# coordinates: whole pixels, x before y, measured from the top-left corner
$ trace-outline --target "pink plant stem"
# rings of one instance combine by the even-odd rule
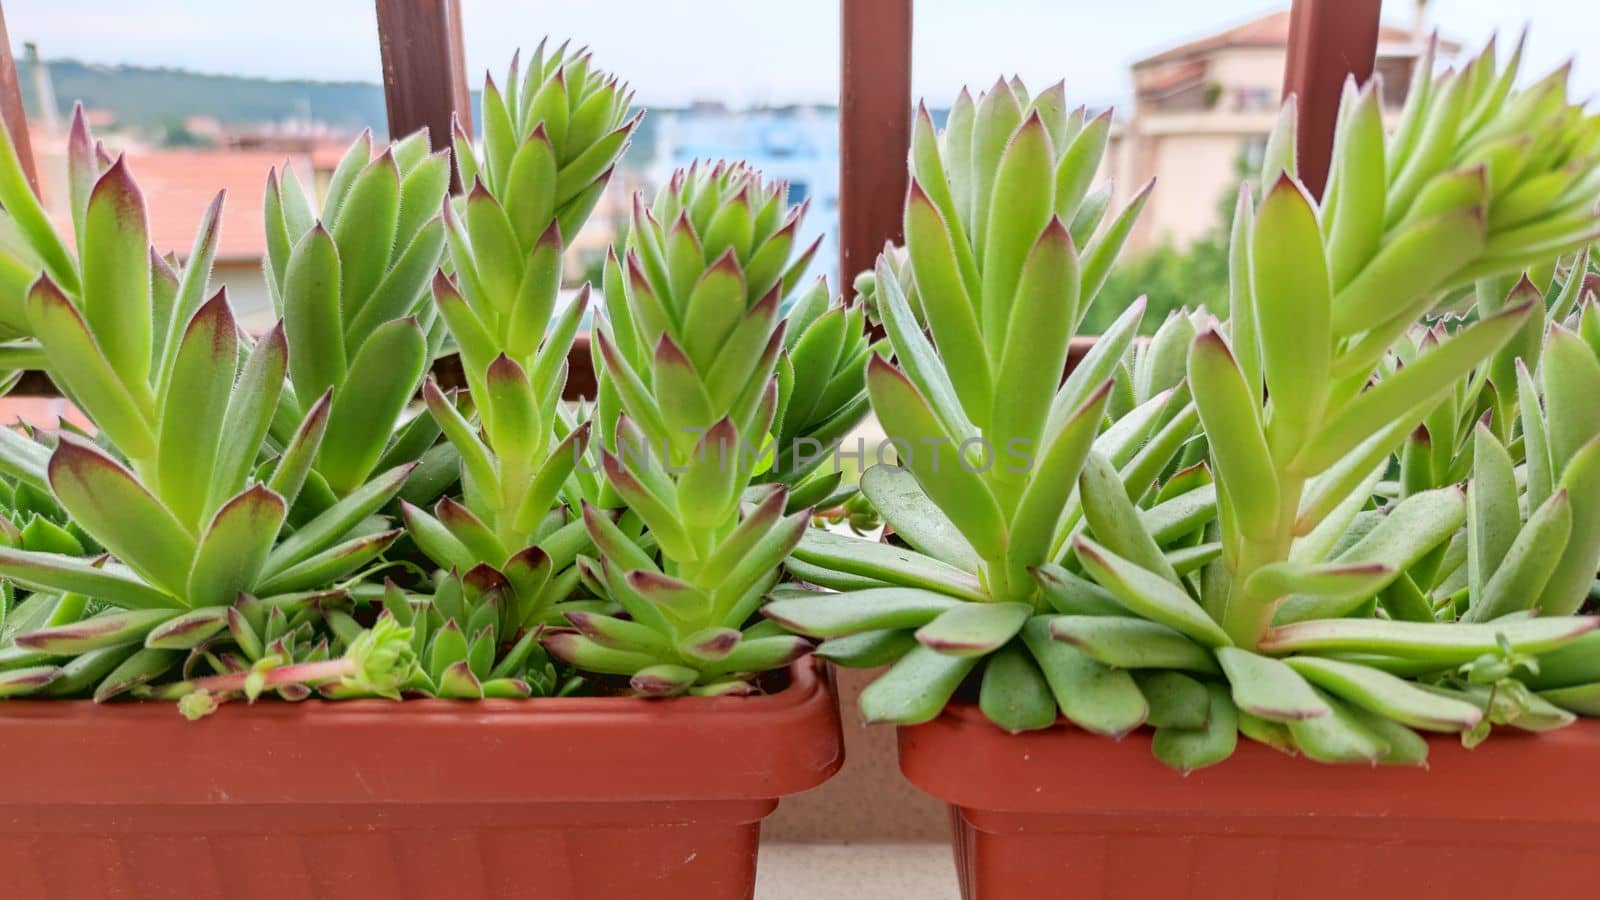
[[[260,690],[264,691],[295,684],[313,684],[335,680],[354,673],[355,665],[344,658],[284,666],[257,673],[247,671],[209,676],[177,683],[162,693],[169,698],[196,691],[224,694],[245,691],[251,675],[260,675]]]

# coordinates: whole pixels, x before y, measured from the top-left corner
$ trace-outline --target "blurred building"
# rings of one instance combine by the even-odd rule
[[[648,198],[654,189],[639,170],[618,165],[580,231],[570,239],[563,250],[563,268],[564,296],[571,294],[586,281],[592,282],[595,290],[600,289],[600,272],[608,249],[625,239],[634,195],[641,192]]]
[[[263,207],[267,174],[274,167],[293,166],[304,185],[316,185],[327,176],[314,168],[312,155],[262,150],[247,151],[150,147],[136,142],[117,143],[107,149],[125,156],[130,171],[144,197],[151,245],[158,253],[176,255],[180,260],[188,257],[205,210],[219,190],[226,192],[212,276],[212,287],[226,286],[234,311],[245,328],[258,332],[270,327],[275,320],[262,268],[266,253]],[[66,184],[66,135],[35,129],[31,136],[44,206],[58,230],[70,243],[73,236]]]
[[[646,169],[649,182],[658,186],[666,183],[674,169],[687,167],[695,161],[743,160],[770,179],[787,181],[790,204],[809,201],[810,206],[800,234],[802,248],[820,236],[822,241],[808,275],[827,275],[834,290],[841,289],[834,267],[838,256],[839,160],[839,124],[836,110],[804,107],[733,111],[718,104],[698,104],[686,109],[663,114],[656,140],[656,156]]]
[[[292,165],[303,184],[316,184],[309,155],[290,156],[271,151],[162,150],[128,154],[127,162],[146,199],[151,245],[159,252],[188,257],[204,211],[220,189],[226,191],[211,284],[213,289],[225,286],[233,309],[247,331],[266,331],[276,319],[263,272],[266,244],[263,211],[267,173],[271,168]]]
[[[232,130],[211,119],[191,117],[182,126],[201,146],[164,147],[149,134],[120,127],[114,114],[105,109],[87,109],[84,120],[111,156],[123,155],[144,197],[151,245],[157,252],[187,258],[206,208],[220,190],[226,193],[212,276],[212,287],[226,287],[232,307],[245,328],[263,332],[276,320],[262,271],[266,248],[263,207],[269,170],[292,165],[301,182],[320,196],[328,178],[353,136],[317,125],[286,123]],[[49,111],[30,121],[30,137],[44,206],[64,239],[74,240],[67,189],[66,122],[60,114],[47,66],[35,64],[32,88],[37,109]]]
[[[1159,182],[1129,243],[1132,249],[1149,248],[1167,241],[1181,248],[1216,229],[1221,201],[1238,188],[1240,163],[1258,165],[1279,107],[1287,55],[1290,13],[1281,10],[1133,62],[1134,101],[1114,129],[1105,172],[1116,178],[1119,203],[1152,176]],[[1427,39],[1420,29],[1385,26],[1380,33],[1376,64],[1386,115],[1396,114],[1406,98],[1414,67]],[[1460,50],[1453,42],[1440,42],[1439,57],[1447,59]]]

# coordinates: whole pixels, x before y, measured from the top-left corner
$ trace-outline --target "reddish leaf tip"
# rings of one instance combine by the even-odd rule
[[[503,352],[495,357],[488,367],[487,372],[488,381],[493,384],[504,382],[525,384],[527,380],[525,373],[522,367]]]
[[[917,179],[913,177],[909,179],[907,191],[907,204],[908,206],[914,203],[925,205],[932,209],[933,205],[931,199]]]
[[[549,225],[541,234],[536,242],[535,246],[553,248],[559,252],[564,245],[558,220],[552,219]]]
[[[1041,234],[1038,243],[1044,243],[1048,242],[1066,246],[1073,246],[1069,228],[1059,215],[1052,214]]]

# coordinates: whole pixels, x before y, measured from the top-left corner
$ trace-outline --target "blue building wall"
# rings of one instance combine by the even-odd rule
[[[802,227],[803,247],[820,235],[823,241],[808,271],[808,277],[826,276],[835,294],[844,289],[837,272],[839,201],[839,132],[837,110],[807,108],[743,111],[712,108],[674,111],[663,115],[655,142],[656,157],[645,170],[653,185],[664,184],[673,170],[689,166],[693,161],[744,160],[770,179],[788,181],[791,204],[810,199],[811,204]]]

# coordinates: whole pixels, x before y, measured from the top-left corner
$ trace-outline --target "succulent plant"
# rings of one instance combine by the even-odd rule
[[[1595,425],[1573,415],[1573,397],[1596,382],[1592,355],[1577,335],[1584,309],[1593,304],[1592,294],[1578,300],[1582,277],[1555,284],[1546,296],[1526,277],[1517,282],[1504,306],[1525,306],[1541,340],[1531,345],[1525,344],[1526,325],[1488,361],[1461,381],[1405,440],[1399,452],[1394,481],[1379,481],[1376,492],[1396,500],[1426,490],[1468,482],[1468,525],[1409,572],[1397,589],[1424,596],[1441,618],[1482,621],[1545,602],[1540,598],[1562,548],[1568,541],[1574,502],[1586,517],[1592,502],[1581,490],[1575,496],[1565,488],[1567,467],[1576,461],[1581,436],[1597,433]],[[1394,349],[1383,367],[1388,375],[1438,345],[1448,331],[1443,324],[1415,328]],[[1581,575],[1569,574],[1555,610],[1576,611],[1584,600]],[[1556,426],[1565,434],[1560,448],[1550,446],[1548,418],[1577,424]],[[1571,262],[1580,273],[1587,266],[1585,252]],[[1575,558],[1590,552],[1574,546]],[[1592,539],[1578,535],[1581,545]]]
[[[876,349],[868,343],[865,305],[829,299],[827,281],[820,279],[798,297],[786,315],[785,350],[777,365],[780,398],[773,465],[762,475],[762,482],[783,484],[790,490],[789,510],[838,505],[854,493],[853,487],[844,483],[844,472],[833,455],[842,441],[864,418],[869,408],[865,382],[866,359]]]
[[[21,428],[0,430],[0,491],[0,543],[8,547],[82,556],[98,553],[101,549],[98,543],[77,525],[51,494],[47,483],[35,479],[56,443],[56,439],[36,431],[24,432]]]
[[[593,210],[643,113],[629,116],[633,94],[627,85],[592,65],[592,56],[585,48],[569,52],[565,43],[549,51],[542,40],[525,69],[514,56],[502,90],[488,74],[483,92],[481,146],[475,146],[458,121],[454,123],[453,143],[459,179],[464,189],[478,182],[505,206],[519,242],[526,248],[539,240],[554,221],[560,241],[570,242]]]
[[[899,661],[862,699],[868,719],[909,721],[934,715],[972,668],[995,650],[984,684],[1003,685],[1013,670],[1039,677],[1033,653],[1059,654],[1047,639],[1038,651],[1011,638],[1044,606],[1031,570],[1049,561],[1057,532],[1068,524],[1073,481],[1102,425],[1114,372],[1142,314],[1142,304],[1123,317],[1067,383],[1060,382],[1075,324],[1095,295],[1147,194],[1142,190],[1096,239],[1089,237],[1105,211],[1105,191],[1090,191],[1106,143],[1109,113],[1088,121],[1081,108],[1068,113],[1060,85],[1032,99],[1019,84],[999,83],[975,103],[963,92],[941,137],[922,108],[913,129],[912,180],[906,203],[906,249],[931,341],[919,326],[888,258],[881,259],[874,282],[878,305],[897,363],[871,356],[867,376],[873,406],[904,468],[876,465],[863,476],[861,488],[902,542],[920,552],[813,531],[801,541],[788,567],[804,581],[835,588],[865,587],[863,593],[779,598],[766,614],[803,632],[831,639],[820,652],[841,661],[870,665]],[[1170,390],[1124,428],[1120,439],[1131,451],[1151,436]],[[1154,440],[1145,466],[1153,477],[1179,450],[1177,441]],[[914,637],[901,623],[948,610],[953,629],[928,628]],[[967,641],[961,633],[984,628],[999,640]],[[1054,704],[1027,712],[1054,721]]]
[[[448,154],[430,152],[425,129],[373,155],[371,132],[363,133],[344,154],[330,178],[320,212],[290,165],[268,175],[264,213],[268,250],[266,278],[289,348],[289,387],[280,398],[272,429],[274,439],[285,442],[319,397],[333,390],[325,440],[309,478],[305,503],[311,512],[353,492],[377,471],[425,458],[407,495],[433,498],[453,479],[455,465],[430,416],[404,415],[443,340],[444,326],[426,299],[428,283],[440,263],[446,240],[440,210],[450,183]]]
[[[741,434],[758,446],[777,419],[776,396],[759,433],[753,428],[783,347],[778,331],[781,311],[815,253],[820,239],[795,254],[805,207],[787,207],[784,183],[766,181],[742,164],[717,163],[676,171],[649,208],[636,196],[624,254],[610,253],[605,269],[606,314],[594,341],[597,371],[610,374],[627,369],[647,392],[652,389],[658,356],[664,353],[678,366],[690,365],[708,401],[681,411],[663,408],[660,416],[651,416],[629,380],[612,377],[602,386],[597,411],[603,444],[614,447],[617,412],[627,413],[659,447],[669,446],[679,455],[693,449],[695,438],[728,414]],[[652,422],[669,415],[672,421]]]
[[[229,627],[240,607],[252,601],[293,610],[310,597],[319,598],[378,556],[399,534],[370,518],[397,493],[410,469],[409,465],[382,474],[294,529],[285,531],[284,524],[326,430],[330,401],[321,400],[280,456],[258,469],[257,458],[284,369],[285,342],[281,330],[272,331],[247,355],[237,387],[232,378],[240,362],[235,323],[221,294],[198,310],[184,334],[157,425],[162,435],[184,432],[157,445],[184,460],[157,453],[156,468],[165,478],[140,477],[102,450],[74,437],[63,437],[40,471],[57,501],[116,561],[21,549],[0,549],[0,572],[35,591],[95,598],[100,608],[82,607],[83,617],[63,622],[59,611],[51,617],[52,626],[16,633],[11,644],[32,650],[41,664],[67,670],[92,655],[105,667],[121,656],[137,662],[142,680],[160,677],[188,651]],[[36,303],[73,322],[81,321],[68,303],[42,279]],[[97,697],[110,697],[110,686],[126,687],[127,668],[95,669],[106,676]]]
[[[1600,444],[1600,418],[1593,413],[1590,392],[1600,387],[1600,308],[1592,292],[1575,286],[1584,282],[1588,253],[1577,255],[1563,289],[1549,292],[1556,298],[1533,373],[1521,355],[1514,359],[1515,390],[1508,392],[1519,418],[1498,430],[1493,421],[1478,426],[1473,453],[1472,515],[1468,523],[1471,586],[1470,601],[1444,610],[1471,618],[1537,605],[1543,611],[1574,612],[1598,595],[1590,558],[1600,552],[1600,536],[1594,523],[1600,509],[1590,470]],[[1526,281],[1518,289],[1539,296]]]
[[[1562,431],[1560,452],[1530,446],[1528,520],[1522,520],[1510,456],[1486,427],[1467,456],[1479,477],[1463,492],[1459,437],[1476,416],[1495,355],[1533,319],[1533,299],[1475,312],[1473,323],[1402,339],[1418,319],[1487,277],[1545,266],[1595,238],[1593,124],[1566,103],[1558,79],[1519,92],[1486,54],[1463,71],[1415,86],[1399,131],[1387,138],[1378,117],[1378,85],[1346,90],[1327,199],[1318,205],[1295,180],[1292,106],[1269,142],[1261,206],[1243,196],[1234,224],[1229,317],[1177,316],[1119,367],[1125,325],[1112,329],[1057,392],[1065,329],[1082,303],[1065,285],[1091,283],[1062,217],[1051,217],[1050,186],[1063,184],[1044,116],[1030,116],[1013,137],[974,144],[1004,149],[986,189],[955,188],[932,154],[931,127],[919,124],[906,226],[908,249],[933,342],[921,338],[886,266],[874,278],[899,367],[874,359],[868,376],[874,405],[906,467],[870,469],[862,487],[911,551],[831,536],[808,536],[789,566],[798,577],[845,593],[786,592],[766,612],[799,632],[829,638],[818,652],[852,664],[896,663],[861,698],[868,719],[915,723],[934,716],[982,661],[978,703],[993,722],[1013,731],[1051,726],[1058,711],[1087,730],[1116,735],[1154,724],[1156,757],[1184,771],[1228,758],[1239,734],[1325,762],[1420,763],[1428,747],[1415,730],[1457,732],[1473,744],[1495,723],[1540,731],[1570,722],[1572,715],[1535,691],[1545,654],[1572,654],[1598,620],[1570,615],[1590,590],[1600,551],[1577,493],[1589,493],[1600,422],[1569,404],[1600,369],[1576,334],[1555,328],[1543,347],[1543,413],[1523,366],[1524,431]],[[1428,594],[1451,558],[1471,574],[1465,622],[1441,622]],[[994,448],[1019,433],[1045,449],[1016,475],[966,453],[971,436]],[[1427,422],[1443,441],[1437,467],[1414,438],[1392,497],[1378,490],[1395,452]],[[944,227],[965,197],[996,206],[987,230]],[[1007,360],[1025,346],[1037,383],[1009,389]],[[1558,533],[1563,496],[1584,527]],[[1516,163],[1497,169],[1488,148],[1503,146]],[[988,102],[1013,122],[1011,96]]]
[[[607,260],[604,316],[597,319],[594,339],[602,388],[597,408],[601,465],[607,485],[626,506],[622,517],[587,503],[583,515],[600,557],[581,563],[597,594],[620,603],[629,618],[590,612],[567,613],[574,630],[546,637],[549,652],[588,672],[628,676],[634,690],[645,695],[742,692],[751,688],[744,676],[785,664],[809,648],[807,642],[748,621],[777,577],[779,564],[809,522],[806,510],[784,516],[788,492],[780,485],[745,496],[758,468],[768,468],[783,401],[780,362],[785,340],[779,309],[815,246],[791,262],[802,209],[785,210],[784,190],[742,166],[714,165],[677,173],[648,211],[637,201],[625,252]],[[849,336],[820,330],[814,340],[837,356]],[[807,385],[820,390],[837,372],[832,358]],[[835,311],[837,326],[861,322]]]
[[[178,700],[180,712],[191,721],[213,713],[220,703],[236,695],[252,701],[267,689],[281,692],[317,688],[326,695],[377,696],[399,699],[400,689],[411,681],[418,666],[412,646],[412,632],[385,613],[369,628],[356,633],[341,656],[330,659],[317,659],[290,664],[276,656],[266,657],[247,669],[171,683],[142,693],[149,697]]]
[[[0,547],[86,558],[98,556],[104,550],[72,520],[50,492],[48,484],[31,480],[37,476],[39,465],[47,460],[54,441],[46,441],[39,433],[24,434],[20,428],[0,431],[0,483]],[[90,611],[91,601],[80,595],[69,597],[53,594],[36,595],[8,578],[0,581],[0,682],[9,685],[0,694],[26,693],[48,675],[43,669],[14,682],[7,671],[30,667],[39,660],[37,653],[16,645],[12,640],[17,634],[49,625],[65,624]]]
[[[569,54],[564,44],[548,55],[542,42],[524,72],[514,58],[502,93],[490,75],[485,77],[481,153],[456,122],[455,147],[458,175],[466,197],[446,217],[454,278],[450,298],[437,297],[461,352],[469,384],[480,390],[482,376],[501,353],[529,372],[539,368],[541,389],[564,372],[565,356],[587,307],[587,290],[556,317],[563,249],[582,227],[607,185],[643,114],[627,115],[633,94],[614,77],[594,67],[586,50]]]
[[[207,280],[220,226],[220,196],[184,264],[150,253],[143,202],[123,163],[97,151],[78,116],[69,177],[81,262],[44,219],[13,158],[1,160],[0,365],[42,365],[93,422],[98,435],[0,436],[0,475],[13,508],[0,530],[0,573],[8,579],[0,616],[0,693],[176,698],[196,717],[232,697],[402,695],[466,698],[568,693],[581,687],[551,656],[601,675],[625,674],[640,694],[743,692],[749,675],[788,662],[811,645],[751,617],[810,515],[789,502],[842,496],[836,478],[811,478],[813,465],[773,465],[775,439],[835,440],[865,412],[863,309],[833,301],[823,281],[799,299],[787,346],[779,312],[816,247],[795,254],[800,211],[785,208],[785,188],[735,166],[704,167],[679,176],[651,213],[639,207],[627,256],[632,281],[612,294],[601,340],[606,390],[593,406],[563,407],[566,358],[586,309],[586,291],[558,314],[562,249],[592,209],[637,122],[626,87],[592,67],[587,53],[539,49],[528,68],[486,89],[481,153],[457,128],[455,157],[464,195],[448,199],[450,163],[419,133],[376,153],[367,133],[342,158],[319,205],[289,168],[268,176],[266,277],[282,322],[259,339],[244,334]],[[461,355],[468,391],[450,394],[423,377],[448,338]],[[407,539],[436,569],[382,556],[401,535],[385,514],[398,497]],[[676,471],[694,449],[735,440],[757,452]],[[672,473],[632,459],[649,439],[664,439]],[[701,430],[689,443],[662,426],[669,419]],[[599,453],[587,448],[594,415],[606,435]],[[379,570],[406,584],[371,585]],[[407,416],[419,387],[425,412]],[[674,358],[656,368],[657,345]]]
[[[1424,59],[1397,130],[1384,133],[1377,84],[1345,90],[1327,194],[1314,200],[1296,178],[1293,104],[1268,140],[1259,205],[1243,190],[1233,227],[1226,308],[1178,311],[1136,344],[1144,304],[1135,302],[1063,379],[1073,335],[1135,225],[1150,185],[1113,213],[1111,184],[1094,185],[1111,121],[1011,80],[957,101],[942,135],[920,109],[913,128],[904,248],[889,247],[849,301],[798,283],[812,258],[785,187],[740,164],[697,165],[676,174],[649,206],[636,199],[625,244],[607,256],[592,345],[601,391],[591,404],[563,405],[567,358],[589,306],[588,287],[559,310],[562,251],[594,207],[636,125],[629,92],[581,52],[541,49],[485,92],[481,149],[456,128],[457,197],[449,197],[450,162],[419,133],[376,153],[367,134],[342,159],[318,208],[288,168],[268,179],[266,277],[283,321],[259,338],[245,334],[208,280],[221,220],[219,196],[185,261],[151,253],[143,200],[123,160],[109,158],[76,115],[68,150],[72,241],[55,232],[0,138],[0,373],[42,367],[96,427],[0,435],[0,696],[137,696],[177,701],[194,718],[235,697],[551,697],[621,681],[643,697],[759,691],[759,675],[813,649],[842,664],[891,667],[861,698],[871,721],[924,722],[964,689],[994,723],[1014,732],[1068,721],[1110,736],[1153,725],[1155,756],[1183,771],[1221,762],[1244,736],[1326,762],[1421,763],[1429,730],[1477,744],[1496,724],[1543,731],[1600,710],[1600,620],[1581,614],[1600,584],[1600,310],[1590,246],[1600,235],[1600,120],[1568,102],[1563,72],[1518,90],[1519,50],[1502,70],[1491,50],[1437,79]],[[871,404],[891,442],[856,494],[822,462]],[[460,354],[467,390],[450,393],[423,378],[448,340]],[[881,541],[812,528],[812,512],[859,531],[887,524]],[[888,335],[871,343],[869,314]]]
[[[232,667],[270,654],[311,657],[329,653],[328,643],[301,627],[324,610],[350,601],[340,584],[376,558],[399,534],[373,515],[396,494],[414,464],[392,468],[295,521],[289,517],[329,436],[334,399],[324,390],[280,446],[267,440],[287,377],[289,344],[282,324],[253,341],[241,333],[222,290],[210,295],[206,279],[219,225],[220,199],[209,209],[189,261],[180,272],[150,250],[143,199],[124,162],[92,153],[81,115],[75,119],[69,154],[79,261],[66,257],[46,266],[29,288],[23,308],[49,373],[98,428],[97,439],[64,431],[48,446],[9,432],[1,440],[4,471],[18,482],[12,493],[35,508],[60,507],[73,527],[50,532],[34,522],[0,550],[0,573],[34,593],[9,616],[3,650],[10,694],[23,685],[55,695],[91,693],[102,700],[195,664]],[[53,259],[48,247],[66,243],[46,225],[27,234],[40,259]],[[11,198],[8,207],[25,210],[27,198]],[[87,539],[67,541],[75,528]]]
[[[887,242],[880,255],[890,276],[894,278],[916,321],[925,328],[920,301],[916,294],[914,278],[904,247]],[[883,322],[883,314],[880,309],[879,290],[877,284],[878,274],[876,266],[858,273],[852,284],[856,301],[867,308],[869,319],[876,324]]]
[[[841,440],[868,412],[863,369],[868,352],[864,307],[832,296],[824,277],[794,293],[820,246],[820,236],[795,253],[807,205],[786,207],[787,183],[764,183],[759,174],[738,163],[697,164],[676,173],[649,209],[636,202],[630,228],[650,237],[629,243],[626,266],[614,257],[607,262],[608,291],[636,291],[666,308],[662,312],[621,310],[622,316],[639,316],[616,328],[618,345],[634,366],[645,367],[662,335],[670,332],[708,376],[719,335],[733,341],[750,341],[761,330],[750,319],[737,332],[728,327],[737,310],[732,304],[721,310],[694,301],[692,286],[678,283],[676,244],[686,242],[698,246],[707,266],[736,265],[744,278],[745,306],[752,311],[771,301],[786,324],[776,361],[777,395],[770,435],[747,435],[755,447],[771,437],[772,459],[757,476],[762,484],[781,484],[789,491],[788,512],[841,501],[851,493],[838,467],[823,466]],[[599,416],[603,424],[614,420],[612,398],[603,386]],[[752,382],[735,407],[747,410],[762,385]],[[688,315],[674,329],[665,323]],[[759,349],[752,345],[738,351],[747,355]],[[685,423],[689,429],[704,429],[703,423]]]
[[[539,630],[527,627],[510,602],[513,596],[510,583],[495,569],[481,564],[460,577],[450,574],[437,580],[430,595],[414,596],[389,583],[382,599],[387,616],[409,629],[412,649],[419,663],[404,689],[429,696],[453,699],[513,698],[570,694],[583,686],[582,678],[560,675],[539,643]]]
[[[577,469],[587,447],[589,427],[561,406],[569,354],[588,307],[588,285],[558,314],[563,246],[587,218],[640,116],[624,119],[631,95],[611,77],[592,67],[586,52],[568,56],[563,47],[547,58],[542,44],[522,77],[513,61],[504,96],[490,78],[486,85],[482,157],[459,134],[456,143],[461,179],[471,188],[457,210],[446,211],[452,278],[441,273],[433,281],[433,297],[454,339],[470,391],[470,404],[455,402],[433,383],[423,390],[429,412],[461,459],[463,499],[442,498],[430,514],[409,504],[404,511],[412,537],[436,565],[468,576],[485,564],[502,578],[508,631],[562,622],[562,606],[580,585],[575,560],[590,544],[577,512],[582,498],[599,499],[594,475]]]
[[[26,176],[9,132],[0,136],[0,262],[0,359],[5,359],[4,369],[44,368],[43,353],[28,317],[27,297],[40,272],[48,273],[61,288],[76,297],[83,288],[80,264],[57,231]],[[110,163],[103,148],[92,142],[80,106],[74,109],[68,158],[69,204],[75,236],[82,239],[89,203],[89,195],[101,171]]]

